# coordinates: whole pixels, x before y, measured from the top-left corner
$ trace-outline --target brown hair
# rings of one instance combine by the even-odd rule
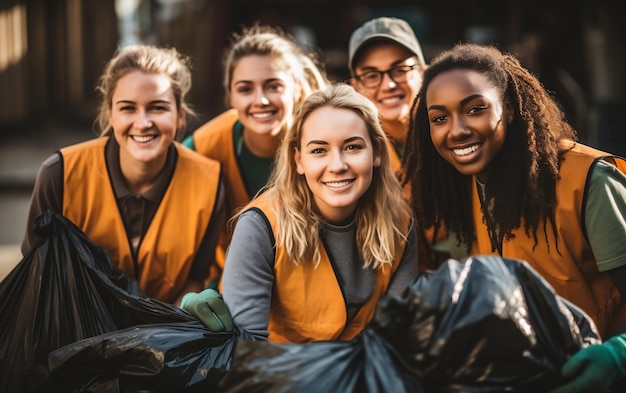
[[[300,94],[295,103],[300,104],[314,91],[324,88],[329,84],[326,74],[314,53],[306,53],[297,43],[295,39],[277,27],[268,26],[256,24],[248,28],[244,28],[241,34],[233,33],[231,47],[227,50],[224,60],[224,78],[223,82],[226,94],[226,100],[228,105],[231,86],[233,70],[242,58],[253,55],[262,56],[269,56],[283,60],[293,76],[294,81],[299,87]]]

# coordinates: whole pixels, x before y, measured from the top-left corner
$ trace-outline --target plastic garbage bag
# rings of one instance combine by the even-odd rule
[[[64,386],[64,391],[97,393],[136,392],[148,393],[165,392],[206,392],[213,391],[222,377],[230,369],[234,344],[240,336],[238,332],[226,333],[215,333],[208,331],[200,321],[176,323],[141,325],[93,337],[70,344],[50,353],[49,364],[52,379],[59,385]]]
[[[584,346],[600,342],[599,335],[592,320],[582,310],[555,294],[550,285],[525,262],[492,256],[477,256],[460,262],[451,260],[432,274],[419,278],[401,300],[386,298],[372,324],[373,328],[392,342],[412,368],[421,371],[424,386],[430,391],[459,392],[463,391],[480,392],[521,391],[543,391],[553,385],[561,366],[569,356]],[[405,321],[397,321],[398,315],[409,318]]]
[[[220,383],[218,391],[245,393],[338,392],[373,392],[418,393],[424,392],[418,382],[403,365],[403,361],[388,342],[370,329],[366,329],[363,334],[351,341],[323,341],[304,344],[274,344],[266,342],[238,342],[235,354],[233,366]]]
[[[185,360],[191,365],[204,356],[203,372],[210,374],[214,368],[218,374],[229,368],[230,354],[235,335],[212,333],[205,329],[197,319],[180,308],[142,295],[135,282],[120,271],[113,269],[107,252],[90,241],[81,230],[60,214],[49,211],[36,220],[35,229],[41,240],[16,266],[0,284],[0,392],[20,392],[71,391],[63,379],[51,380],[48,364],[48,353],[81,340],[145,324],[154,324],[152,328],[158,330],[151,337],[165,337],[175,329],[185,336],[173,341],[170,336],[165,342],[134,343],[140,350],[128,351],[123,359],[117,359],[119,367],[145,366],[144,355],[154,355],[167,349],[171,354],[178,349],[186,358],[174,365],[163,364],[148,367],[161,367],[162,377],[189,387],[191,381],[180,381],[188,374],[182,367]],[[82,370],[85,380],[107,373],[111,385],[120,385],[114,377],[118,371],[115,365],[100,363],[83,364],[91,373]],[[73,361],[69,354],[85,353],[67,347],[62,354],[55,354],[55,369],[64,370],[63,363]],[[140,341],[148,336],[148,332],[142,330],[135,335]],[[75,363],[89,361],[85,358],[75,357]],[[219,356],[207,349],[206,345],[214,347]],[[158,361],[170,360],[167,354]],[[194,341],[206,347],[193,346]],[[59,370],[60,377],[69,375]],[[183,373],[175,378],[171,373]],[[212,356],[216,363],[210,364]]]
[[[387,296],[380,301],[374,318],[359,337],[348,342],[296,344],[240,343],[236,349],[232,369],[219,384],[222,392],[262,391],[283,392],[321,392],[319,386],[342,386],[341,392],[396,392],[411,391],[435,393],[442,392],[513,392],[546,391],[555,384],[561,366],[569,356],[586,345],[600,343],[599,335],[592,320],[577,307],[555,294],[550,285],[525,262],[492,256],[479,256],[460,261],[450,260],[436,270],[420,276],[407,289],[401,297]],[[372,386],[366,382],[365,365],[380,372],[382,384]],[[402,386],[385,386],[392,377],[402,379]],[[372,356],[367,349],[376,346],[378,355]],[[403,388],[412,384],[420,388]]]

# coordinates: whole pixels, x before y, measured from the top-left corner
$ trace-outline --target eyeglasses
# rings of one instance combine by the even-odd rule
[[[397,66],[384,71],[373,70],[364,72],[360,75],[356,75],[355,78],[364,86],[368,88],[377,88],[381,83],[384,75],[388,74],[392,81],[396,83],[403,83],[407,81],[408,73],[415,68],[417,64],[412,65],[407,65]]]

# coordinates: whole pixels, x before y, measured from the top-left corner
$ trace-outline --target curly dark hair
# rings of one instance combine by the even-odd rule
[[[565,139],[577,141],[576,132],[567,122],[561,109],[551,94],[531,72],[524,68],[514,56],[500,51],[497,47],[472,44],[458,44],[451,49],[443,52],[434,59],[425,71],[420,93],[413,105],[405,155],[403,184],[410,186],[413,208],[422,225],[426,228],[434,227],[433,243],[438,231],[445,229],[455,234],[459,241],[469,249],[477,237],[474,229],[470,194],[473,177],[462,174],[440,156],[430,138],[430,128],[427,110],[426,93],[434,78],[444,72],[457,69],[473,70],[482,74],[500,91],[502,103],[510,105],[515,116],[507,128],[505,141],[500,151],[490,165],[490,175],[485,188],[485,202],[491,206],[491,214],[484,214],[492,242],[492,251],[505,239],[514,238],[513,230],[523,226],[526,234],[533,237],[536,246],[538,242],[537,232],[541,221],[545,227],[549,222],[556,234],[554,211],[556,203],[555,181],[559,178],[559,141]]]

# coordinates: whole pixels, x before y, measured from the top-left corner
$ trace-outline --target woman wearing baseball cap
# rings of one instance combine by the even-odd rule
[[[378,108],[384,129],[393,143],[392,162],[397,174],[401,172],[401,160],[408,129],[410,109],[422,84],[422,73],[426,65],[420,44],[410,25],[404,20],[391,17],[379,17],[367,21],[352,33],[349,44],[349,66],[352,78],[351,82],[355,89],[370,99]]]

